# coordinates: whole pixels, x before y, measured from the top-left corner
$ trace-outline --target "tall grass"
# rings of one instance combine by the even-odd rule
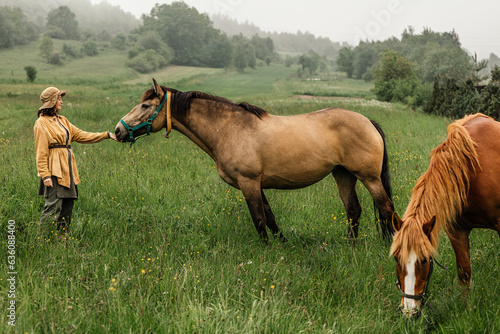
[[[300,80],[293,80],[289,81],[289,88],[295,95],[303,95],[325,97],[354,97],[371,99],[375,99],[375,95],[373,91],[373,84],[370,82],[366,82],[358,80],[344,78],[343,75],[334,75],[325,80],[319,81],[308,79]]]
[[[212,160],[188,139],[174,131],[168,141],[158,133],[140,140],[132,147],[111,141],[90,145],[73,144],[82,182],[73,217],[71,234],[60,241],[56,235],[49,239],[39,237],[37,222],[43,206],[43,198],[36,196],[38,181],[36,174],[32,128],[38,106],[38,95],[45,85],[0,84],[1,131],[0,136],[0,228],[2,252],[7,252],[7,220],[16,221],[16,328],[7,326],[8,287],[7,260],[2,261],[0,275],[0,324],[3,332],[36,333],[284,333],[447,332],[491,333],[500,331],[499,245],[497,236],[490,231],[476,230],[471,235],[473,283],[469,296],[464,298],[456,276],[454,254],[446,237],[441,238],[439,260],[451,270],[435,269],[429,291],[431,308],[425,308],[422,317],[414,321],[402,319],[397,308],[400,298],[395,287],[394,261],[388,257],[389,245],[381,240],[375,224],[372,199],[362,185],[357,186],[363,212],[359,239],[353,244],[347,240],[347,220],[332,177],[310,187],[294,191],[266,191],[279,225],[288,239],[287,243],[272,241],[267,247],[259,240],[241,192],[221,182]],[[254,72],[186,81],[172,87],[184,90],[212,91],[233,99],[246,98],[274,114],[297,114],[329,107],[349,108],[380,122],[387,135],[396,210],[404,211],[413,185],[427,167],[429,151],[445,138],[448,120],[411,111],[404,106],[364,100],[304,100],[294,97],[289,85],[300,86],[298,82],[276,81],[272,78],[287,76],[287,68],[272,68]],[[63,112],[76,126],[88,131],[112,130],[119,119],[137,103],[147,85],[121,85],[116,83],[80,84],[68,84]]]

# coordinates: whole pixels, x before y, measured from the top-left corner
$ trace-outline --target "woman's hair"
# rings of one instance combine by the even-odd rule
[[[40,115],[45,116],[54,116],[58,115],[58,113],[55,109],[54,107],[50,108],[47,108],[39,110],[38,109],[37,117],[40,117]]]

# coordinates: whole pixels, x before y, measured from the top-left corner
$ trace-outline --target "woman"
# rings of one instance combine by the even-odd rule
[[[116,140],[116,136],[108,131],[100,133],[84,132],[70,123],[66,117],[59,115],[63,104],[62,97],[67,93],[54,87],[49,87],[44,90],[40,96],[42,104],[38,111],[38,118],[34,126],[36,159],[38,174],[40,178],[39,195],[45,195],[45,205],[40,220],[41,230],[45,237],[58,232],[62,235],[69,230],[74,202],[78,197],[77,185],[80,181],[72,148],[70,144],[74,141],[81,143],[96,143],[109,138]]]

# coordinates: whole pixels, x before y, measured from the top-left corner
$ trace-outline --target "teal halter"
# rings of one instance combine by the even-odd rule
[[[134,137],[133,132],[140,129],[144,127],[148,127],[146,129],[146,135],[149,135],[150,133],[152,123],[159,113],[163,107],[168,98],[169,93],[168,95],[166,92],[162,101],[156,110],[148,120],[134,127],[130,127],[130,126],[126,124],[122,117],[120,121],[128,131],[130,136],[131,144],[131,145],[135,143],[138,139],[144,136]]]

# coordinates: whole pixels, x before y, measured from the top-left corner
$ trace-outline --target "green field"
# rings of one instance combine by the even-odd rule
[[[398,308],[400,298],[395,286],[394,261],[388,255],[390,245],[380,239],[376,228],[372,200],[363,185],[357,185],[363,211],[359,240],[352,244],[347,240],[347,220],[332,177],[307,188],[293,191],[270,190],[266,192],[280,227],[289,241],[285,244],[275,241],[266,246],[259,239],[240,191],[225,184],[219,177],[209,156],[175,130],[168,141],[158,133],[140,140],[134,146],[108,141],[91,145],[73,144],[81,179],[80,198],[76,201],[70,237],[60,242],[55,234],[50,240],[39,237],[37,223],[45,201],[37,193],[38,182],[35,163],[33,128],[41,91],[51,84],[68,91],[62,112],[75,125],[87,131],[113,130],[119,119],[138,103],[141,95],[152,83],[119,64],[127,57],[104,49],[99,57],[69,61],[62,67],[41,67],[37,60],[35,47],[29,45],[18,49],[0,52],[0,158],[0,246],[4,254],[0,274],[0,332],[27,333],[456,333],[500,333],[500,245],[497,234],[487,230],[475,230],[471,236],[473,282],[468,298],[463,294],[458,282],[453,251],[446,237],[442,235],[438,260],[451,270],[434,269],[429,292],[431,308],[424,308],[422,317],[410,321],[401,317]],[[300,81],[291,77],[295,69],[273,64],[239,73],[211,69],[171,68],[151,75],[171,87],[182,90],[203,90],[232,99],[254,103],[274,114],[298,114],[329,107],[348,108],[379,121],[386,133],[390,158],[395,206],[400,216],[404,213],[413,185],[428,165],[428,153],[446,137],[448,119],[427,115],[398,104],[381,103],[370,99],[371,89],[366,83],[347,80],[325,81]],[[8,326],[9,287],[7,259],[9,219],[15,221],[16,249],[16,328]],[[32,84],[25,83],[23,69],[27,64],[39,68],[38,79]],[[22,50],[17,62],[11,58]]]

